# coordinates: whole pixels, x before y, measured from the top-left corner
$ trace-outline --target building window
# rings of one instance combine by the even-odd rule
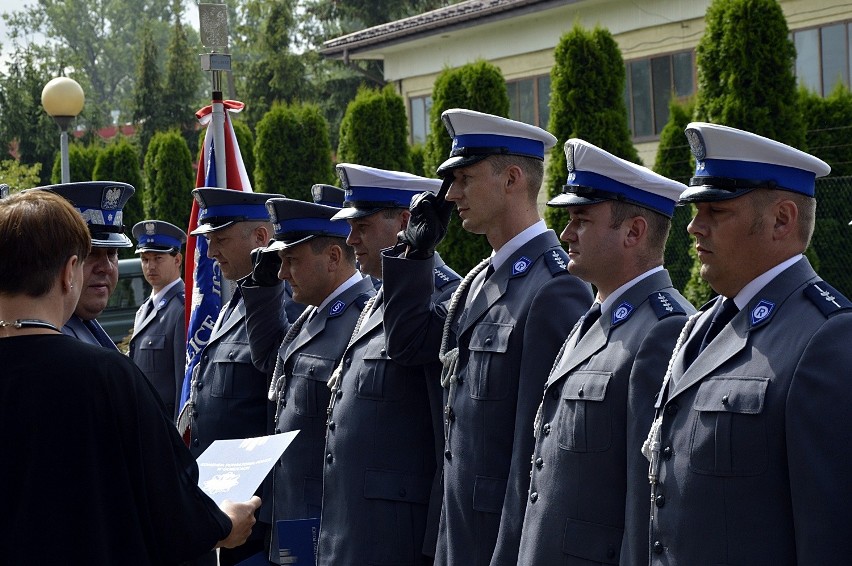
[[[658,136],[669,119],[668,105],[673,95],[678,100],[683,100],[693,95],[695,91],[694,57],[692,50],[678,53],[631,61],[626,64],[626,79],[625,100],[628,110],[630,128],[634,138],[652,138]]]
[[[510,103],[509,118],[536,126],[546,129],[549,122],[550,74],[507,82],[507,89]]]
[[[412,144],[424,144],[430,131],[430,113],[432,105],[432,100],[431,96],[421,96],[419,97],[412,97],[409,99],[410,105],[410,124],[411,140]]]
[[[852,32],[852,23],[844,22],[792,32],[793,40],[796,50],[796,63],[795,67],[798,83],[822,96],[828,95],[838,83],[850,87],[850,66],[852,62],[849,37]]]

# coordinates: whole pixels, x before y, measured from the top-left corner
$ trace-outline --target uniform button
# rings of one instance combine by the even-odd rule
[[[351,358],[346,358],[344,362],[347,367],[351,365]]]
[[[400,490],[398,492],[399,497],[401,498],[405,498],[407,494],[407,492],[405,488],[400,488]]]
[[[655,554],[660,554],[664,551],[664,547],[662,543],[658,540],[653,542],[652,549]]]
[[[578,395],[580,398],[584,397],[584,391],[582,387],[578,390]]]
[[[530,500],[533,504],[534,503],[537,501],[538,497],[538,493],[536,492],[532,492],[530,495]]]
[[[152,345],[153,342],[150,340],[146,343],[149,345]]]
[[[199,439],[197,438],[196,437],[193,441],[193,446],[197,447],[198,445],[199,447]]]
[[[676,404],[671,404],[666,406],[665,410],[665,414],[669,416],[674,416],[678,411],[678,405]]]
[[[204,385],[203,381],[199,380],[197,383],[197,388],[199,391],[203,389],[203,385]]]
[[[385,357],[387,356],[386,348],[385,350],[384,348],[380,350],[380,356]]]
[[[544,463],[542,458],[540,457],[535,460],[535,464],[536,468],[540,470],[543,466]]]
[[[228,357],[229,360],[233,360],[235,356],[234,352],[229,352]]]
[[[340,389],[338,389],[336,393],[336,397],[339,399],[342,398],[343,394],[343,391]]]
[[[209,359],[208,355],[206,355],[203,357],[203,361],[206,363]]]
[[[449,461],[452,459],[452,454],[450,450],[445,450],[444,455],[445,459]]]
[[[315,367],[313,366],[311,366],[308,371],[309,374],[312,375],[315,373]]]
[[[662,453],[665,460],[670,460],[672,456],[673,452],[672,448],[671,446],[667,446],[663,449]]]
[[[729,402],[729,397],[727,394],[723,396],[721,400],[722,404],[727,406]]]
[[[275,428],[275,434],[279,434],[281,433],[281,429],[279,428]]]
[[[551,427],[550,423],[545,423],[543,427],[543,432],[545,436],[549,435],[551,431]]]
[[[492,343],[492,339],[493,338],[489,337],[485,339],[484,344],[487,345],[491,345]]]
[[[326,457],[326,461],[329,465],[330,464],[333,462],[333,455],[330,453],[328,453]]]
[[[193,418],[197,418],[198,416],[198,412],[199,411],[195,410],[192,412],[192,416]]]
[[[331,431],[335,430],[336,426],[335,422],[333,421],[329,421],[328,426],[328,427]]]
[[[655,497],[655,504],[658,508],[662,508],[665,504],[665,496],[662,494],[660,494]]]

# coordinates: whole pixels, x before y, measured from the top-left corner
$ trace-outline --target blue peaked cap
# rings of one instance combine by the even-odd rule
[[[133,226],[132,231],[133,236],[137,241],[136,253],[148,252],[170,253],[175,252],[180,250],[181,246],[186,240],[186,235],[183,230],[172,224],[164,221],[156,220],[144,220]]]
[[[692,153],[696,161],[696,171],[679,202],[686,203],[725,200],[737,197],[758,188],[786,190],[814,197],[815,179],[830,174],[831,167],[820,159],[790,146],[753,133],[721,125],[702,122],[694,122],[687,125],[685,132]]]
[[[567,141],[564,146],[568,171],[567,183],[563,187],[563,193],[550,200],[546,205],[557,207],[599,203],[608,200],[626,202],[647,208],[671,218],[680,195],[687,187],[683,184],[660,175],[646,168],[615,156],[598,147],[583,140],[574,138]]]

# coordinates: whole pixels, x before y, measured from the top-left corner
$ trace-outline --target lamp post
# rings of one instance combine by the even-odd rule
[[[61,136],[61,183],[70,183],[70,173],[68,149],[68,129],[73,121],[83,108],[85,97],[81,86],[75,81],[67,77],[59,77],[51,80],[44,86],[41,97],[44,109],[54,120],[60,128]]]

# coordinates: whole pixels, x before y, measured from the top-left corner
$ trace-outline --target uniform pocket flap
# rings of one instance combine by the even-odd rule
[[[334,368],[334,361],[336,360],[305,353],[299,353],[295,359],[292,370],[292,375],[312,380],[325,381],[329,378]]]
[[[386,346],[383,340],[378,340],[374,339],[369,341],[363,351],[363,359],[372,360],[386,360],[390,359],[387,354]]]
[[[476,476],[474,487],[473,508],[477,511],[489,513],[501,513],[505,496],[507,484],[507,479],[494,478],[482,476]]]
[[[365,476],[364,496],[368,499],[379,499],[412,503],[424,504],[428,503],[431,491],[432,477],[422,475],[390,470],[366,469]]]
[[[574,519],[567,519],[563,543],[563,550],[566,554],[594,562],[609,564],[618,564],[619,560],[623,533],[623,529],[615,527],[582,521]]]
[[[469,350],[473,351],[505,353],[508,350],[509,338],[513,329],[513,325],[509,324],[490,322],[483,322],[476,325],[473,329],[469,345]]]
[[[763,377],[737,376],[727,376],[707,379],[700,384],[693,406],[696,411],[728,412],[746,414],[758,414],[762,412],[769,378]]]
[[[252,364],[250,349],[248,343],[238,343],[223,343],[216,349],[215,354],[212,360],[215,363],[239,363]]]
[[[578,371],[569,375],[563,387],[563,399],[572,400],[600,401],[604,400],[608,384],[612,376],[612,372],[594,371]]]
[[[139,344],[140,350],[160,350],[165,348],[165,335],[148,335],[143,337]]]

